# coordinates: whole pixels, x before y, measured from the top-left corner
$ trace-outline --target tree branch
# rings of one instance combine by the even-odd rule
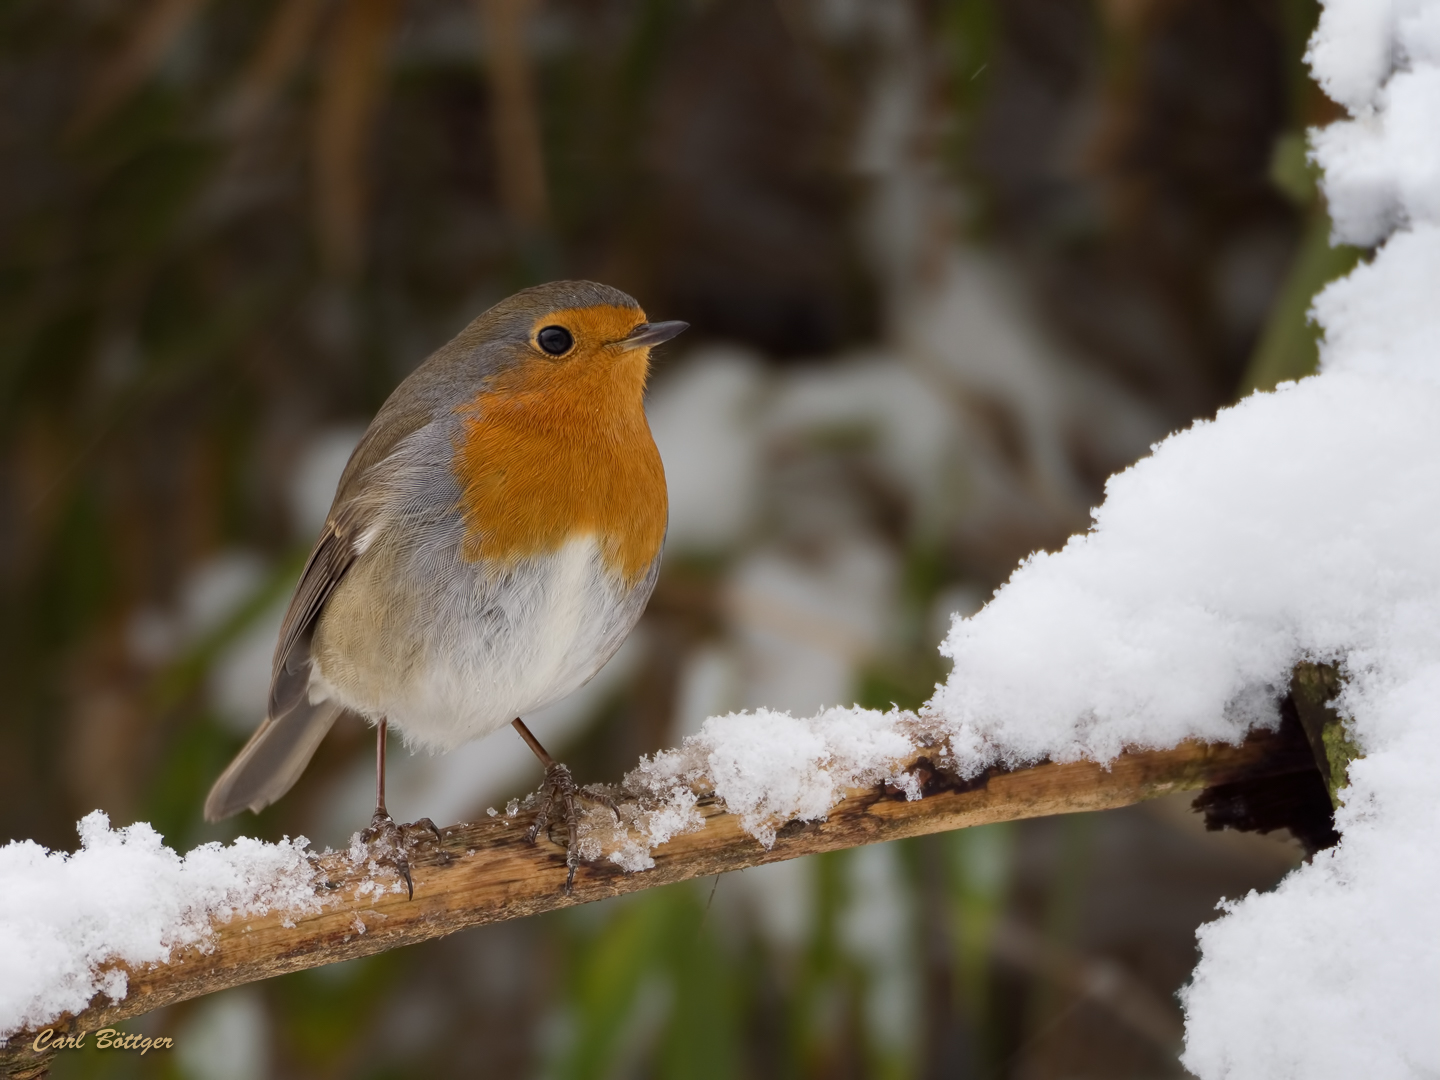
[[[95,1030],[180,1001],[284,973],[354,958],[453,933],[471,926],[520,917],[667,884],[822,852],[988,823],[1125,806],[1165,794],[1294,773],[1316,768],[1304,736],[1289,731],[1254,734],[1239,746],[1187,742],[1172,750],[1125,753],[1106,768],[1089,762],[1051,763],[1010,771],[992,771],[965,783],[937,770],[924,752],[911,763],[925,797],[911,802],[898,792],[875,789],[851,791],[823,822],[788,824],[768,851],[741,830],[737,817],[702,799],[703,829],[679,836],[654,851],[654,869],[630,874],[609,863],[581,867],[571,896],[561,892],[566,873],[563,848],[545,841],[531,847],[524,839],[528,816],[498,817],[445,829],[441,846],[424,848],[413,860],[414,899],[390,891],[357,896],[357,888],[369,875],[353,870],[342,855],[317,857],[319,913],[284,918],[280,913],[215,926],[211,951],[188,950],[170,963],[128,972],[128,994],[118,1003],[99,996],[89,1009],[49,1026],[58,1031]],[[31,1048],[33,1033],[15,1034],[0,1052],[0,1077],[42,1076],[44,1064]]]

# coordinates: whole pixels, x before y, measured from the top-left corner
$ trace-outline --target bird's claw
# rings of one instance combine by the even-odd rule
[[[414,887],[408,854],[419,845],[433,842],[438,845],[442,839],[440,831],[430,818],[422,818],[412,823],[398,824],[386,813],[377,809],[369,826],[360,833],[360,837],[377,863],[387,863],[405,880],[408,898],[413,899]]]
[[[583,799],[602,804],[610,809],[619,824],[620,817],[615,800],[599,789],[589,786],[582,788],[576,784],[568,767],[558,762],[547,767],[540,793],[539,806],[526,836],[527,842],[535,844],[542,831],[547,831],[555,816],[556,805],[566,828],[566,856],[567,876],[563,891],[568,895],[573,891],[573,882],[580,862],[579,847],[579,825],[582,813],[578,802]]]

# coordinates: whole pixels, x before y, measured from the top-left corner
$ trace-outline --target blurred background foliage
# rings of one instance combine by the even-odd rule
[[[70,848],[76,818],[98,805],[118,824],[150,819],[177,848],[245,832],[338,844],[368,817],[369,744],[358,721],[339,725],[294,793],[259,817],[208,828],[198,813],[205,789],[260,716],[274,627],[351,446],[391,388],[432,349],[513,289],[558,276],[598,278],[630,291],[655,316],[694,324],[657,364],[650,410],[672,489],[672,526],[662,581],[638,634],[594,684],[534,722],[587,780],[615,779],[642,754],[676,742],[708,715],[762,704],[811,712],[824,703],[919,706],[945,669],[935,649],[954,612],[973,612],[1024,555],[1084,528],[1105,481],[1167,432],[1316,364],[1309,298],[1360,255],[1333,247],[1302,133],[1332,115],[1302,67],[1312,0],[0,0],[0,792],[0,835]],[[1112,814],[993,827],[795,862],[507,925],[187,1003],[135,1025],[177,1038],[172,1056],[62,1055],[56,1076],[292,1077],[1174,1077],[1182,1022],[1173,995],[1193,964],[1193,930],[1219,897],[1274,883],[1299,855],[1285,842],[1203,832],[1181,799]],[[503,733],[445,759],[396,757],[392,806],[410,816],[463,819],[539,780],[518,741]]]

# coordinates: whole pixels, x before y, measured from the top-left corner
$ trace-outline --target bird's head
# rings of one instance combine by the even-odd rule
[[[525,289],[494,306],[468,327],[459,340],[469,339],[483,354],[490,373],[487,389],[492,392],[539,390],[565,385],[577,389],[588,387],[597,392],[643,392],[652,347],[673,338],[689,326],[682,321],[650,322],[636,300],[615,288],[587,281],[560,281]]]

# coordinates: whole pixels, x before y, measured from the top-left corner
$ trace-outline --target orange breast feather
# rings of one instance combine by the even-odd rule
[[[643,577],[662,546],[668,512],[663,468],[643,412],[643,394],[648,365],[647,349],[625,352],[608,345],[592,354],[560,362],[531,357],[501,376],[464,408],[464,426],[454,465],[462,487],[462,508],[466,523],[465,558],[493,563],[498,572],[524,557],[554,551],[577,535],[597,536],[607,568],[633,586]]]

